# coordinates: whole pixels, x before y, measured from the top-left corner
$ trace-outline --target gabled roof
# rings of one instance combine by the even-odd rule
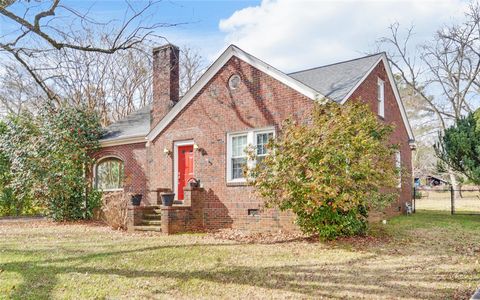
[[[414,143],[414,137],[389,64],[385,52],[356,59],[287,74],[282,72],[231,44],[178,102],[150,132],[150,107],[143,109],[132,114],[127,118],[112,125],[108,128],[111,132],[101,140],[102,146],[139,142],[143,138],[144,143],[147,140],[152,141],[162,132],[226,63],[234,56],[249,64],[275,79],[313,100],[320,100],[324,98],[343,104],[381,61],[384,65],[400,111],[402,119],[406,128],[410,141]]]
[[[234,45],[230,45],[220,56],[207,70],[192,87],[182,98],[152,130],[147,136],[148,141],[154,140],[167,126],[187,105],[200,91],[208,82],[228,61],[232,57],[234,56],[240,59],[272,77],[288,86],[309,98],[313,100],[324,98],[319,92],[301,82],[300,82],[253,56],[245,52]]]
[[[288,75],[310,87],[332,100],[336,102],[341,103],[358,84],[371,69],[377,65],[382,56],[382,52],[364,57],[319,67],[295,72]]]
[[[150,131],[150,114],[151,106],[149,105],[131,113],[126,117],[106,127],[106,132],[100,141],[102,147],[122,144],[127,144],[141,142],[146,142],[145,137]]]

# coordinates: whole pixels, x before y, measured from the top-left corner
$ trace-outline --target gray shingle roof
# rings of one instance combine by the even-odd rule
[[[380,58],[384,54],[380,53],[360,58],[305,70],[299,71],[287,75],[306,85],[321,94],[337,102],[341,102],[356,85]],[[132,137],[145,136],[150,132],[150,112],[151,106],[147,106],[137,111],[133,112],[125,118],[114,123],[106,128],[107,132],[100,141],[103,142],[114,141]]]
[[[319,67],[296,72],[288,74],[290,76],[315,90],[325,96],[337,102],[341,102],[356,85],[381,57],[383,53],[373,55]]]
[[[150,130],[150,113],[151,105],[144,106],[145,107],[131,113],[126,117],[106,127],[106,132],[100,141],[103,142],[109,141],[118,140],[125,138],[141,136],[146,136]]]

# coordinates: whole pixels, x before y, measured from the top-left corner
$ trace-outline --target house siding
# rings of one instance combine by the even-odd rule
[[[396,101],[394,92],[392,88],[383,63],[381,61],[372,71],[358,88],[355,90],[350,98],[354,101],[362,101],[368,104],[375,113],[378,113],[377,89],[377,81],[379,77],[385,84],[385,113],[384,118],[378,118],[384,122],[393,125],[394,129],[390,137],[390,143],[398,145],[401,156],[402,169],[404,173],[402,177],[402,184],[398,199],[386,212],[390,214],[405,210],[405,203],[411,201],[412,189],[412,154],[409,142],[409,138],[407,130],[403,122],[400,110]]]
[[[98,161],[103,158],[111,156],[114,156],[122,160],[124,164],[124,191],[129,194],[143,194],[142,205],[150,205],[151,201],[155,201],[153,197],[149,197],[147,190],[148,181],[146,176],[147,172],[146,168],[147,166],[146,160],[147,156],[145,143],[137,143],[133,144],[121,145],[101,148],[100,150],[95,153],[94,158]]]
[[[251,186],[228,184],[226,180],[227,152],[227,133],[274,126],[277,132],[281,129],[282,122],[289,117],[300,122],[306,121],[313,106],[312,100],[239,59],[232,57],[175,119],[149,146],[151,155],[149,162],[149,189],[166,188],[174,189],[173,176],[174,167],[173,155],[166,155],[162,149],[166,148],[173,151],[175,142],[192,139],[199,147],[201,151],[195,151],[194,166],[195,177],[200,180],[207,193],[205,201],[205,225],[209,230],[227,227],[252,230],[279,229],[293,230],[298,228],[293,224],[293,217],[291,213],[270,209],[261,211],[260,216],[248,216],[248,209],[261,209],[263,201],[254,194]],[[400,114],[391,88],[386,83],[386,110],[385,121],[397,124],[392,141],[402,144],[402,163],[406,166],[410,166],[410,154],[408,146],[408,138],[402,122],[399,118]],[[387,83],[388,79],[383,68],[378,68],[355,92],[352,97],[367,102],[376,110],[376,79],[379,75]],[[228,79],[234,74],[240,74],[243,83],[235,90],[228,89]],[[404,183],[401,201],[406,201],[410,186]]]
[[[175,142],[193,140],[200,148],[194,152],[194,175],[200,181],[204,189],[204,229],[230,228],[261,231],[281,229],[288,230],[298,230],[291,212],[281,212],[276,209],[262,209],[263,200],[254,194],[252,187],[242,184],[227,184],[227,134],[230,133],[273,126],[278,134],[285,119],[290,118],[300,122],[306,122],[313,107],[313,101],[302,94],[233,56],[175,118],[152,142],[103,148],[96,154],[97,158],[109,155],[119,156],[125,163],[125,191],[146,194],[143,205],[156,204],[156,194],[152,191],[162,188],[174,189],[174,155],[165,153],[164,149],[174,151]],[[385,117],[382,121],[396,125],[391,138],[392,143],[399,144],[402,160],[402,167],[411,175],[411,154],[408,135],[386,73],[384,65],[380,63],[359,87],[353,93],[349,101],[362,101],[368,103],[374,112],[377,113],[377,78],[381,78],[385,83]],[[399,199],[386,212],[393,215],[404,208],[404,202],[410,201],[411,185],[411,176],[404,176]],[[234,74],[238,74],[242,79],[241,85],[235,90],[228,89],[228,79]],[[260,209],[260,216],[248,216],[248,209]]]

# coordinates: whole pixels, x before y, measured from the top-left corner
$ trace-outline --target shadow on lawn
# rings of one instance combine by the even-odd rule
[[[176,248],[181,248],[187,250],[192,247],[223,247],[236,246],[233,244],[193,244],[149,247],[120,251],[105,252],[57,259],[51,259],[26,262],[14,262],[0,265],[1,269],[8,272],[17,272],[23,276],[23,283],[14,289],[10,296],[15,299],[23,299],[34,289],[36,298],[48,299],[52,297],[52,292],[57,283],[57,276],[62,274],[75,273],[98,275],[116,275],[128,278],[150,277],[161,282],[162,278],[173,278],[180,282],[187,282],[193,279],[222,284],[232,284],[250,286],[298,293],[308,297],[314,297],[325,296],[333,299],[338,291],[347,290],[361,294],[365,297],[381,296],[387,298],[411,297],[418,298],[434,298],[440,294],[453,292],[444,287],[440,287],[439,283],[457,282],[460,275],[466,277],[461,279],[463,283],[473,279],[466,279],[470,274],[460,274],[456,272],[444,271],[440,273],[431,274],[425,269],[433,263],[433,258],[413,264],[406,265],[401,263],[402,257],[396,257],[394,261],[384,264],[380,263],[384,258],[379,254],[370,254],[341,263],[290,265],[271,267],[250,267],[230,265],[220,266],[213,269],[197,271],[175,271],[167,270],[153,271],[132,269],[83,267],[81,265],[97,258],[122,256],[128,253]],[[69,266],[62,267],[54,265],[64,262],[71,262]],[[467,296],[471,291],[460,291]]]

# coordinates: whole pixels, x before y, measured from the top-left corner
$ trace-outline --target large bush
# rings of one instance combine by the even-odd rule
[[[289,120],[283,124],[280,136],[270,142],[268,146],[271,154],[253,169],[247,169],[248,176],[259,195],[265,198],[267,207],[277,207],[283,210],[292,210],[296,215],[298,224],[304,232],[318,234],[325,239],[362,234],[366,232],[368,211],[372,208],[381,209],[391,202],[397,194],[395,188],[398,183],[398,171],[395,167],[394,159],[395,147],[389,146],[388,139],[393,128],[379,122],[367,105],[355,103],[340,105],[330,102],[326,104],[317,104],[314,109],[309,124],[297,124]]]
[[[92,188],[91,184],[87,179],[87,173],[93,161],[88,154],[97,148],[101,130],[99,120],[96,114],[84,108],[62,108],[55,110],[44,108],[36,116],[25,114],[19,117],[8,118],[1,140],[0,148],[9,160],[11,177],[8,186],[12,191],[15,201],[22,202],[31,199],[45,207],[48,215],[55,220],[72,220],[92,217],[93,208],[99,206],[100,194]]]
[[[20,199],[15,196],[13,189],[10,185],[12,180],[11,163],[5,151],[0,151],[0,216],[8,216],[31,215],[41,212],[41,208],[35,205],[34,201],[29,197],[24,197]],[[6,133],[7,127],[6,123],[0,121],[0,138]]]

